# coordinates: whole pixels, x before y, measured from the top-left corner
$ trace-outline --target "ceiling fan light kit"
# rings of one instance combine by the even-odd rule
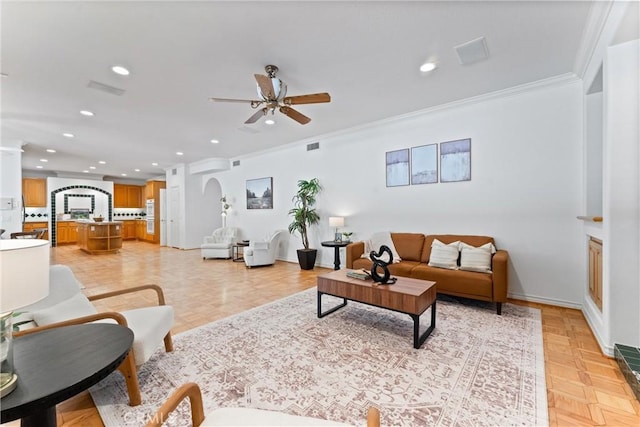
[[[210,98],[211,101],[218,102],[232,102],[249,103],[252,108],[256,109],[263,106],[246,120],[244,124],[252,124],[256,122],[270,111],[273,115],[276,109],[301,124],[305,124],[310,123],[311,119],[289,106],[293,105],[323,103],[330,102],[331,98],[327,92],[286,97],[287,87],[276,75],[278,67],[274,65],[268,65],[264,68],[267,75],[254,74],[257,84],[257,92],[259,100],[248,100],[221,98]]]

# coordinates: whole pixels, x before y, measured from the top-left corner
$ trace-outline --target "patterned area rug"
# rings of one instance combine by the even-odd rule
[[[496,315],[494,305],[438,297],[436,328],[420,350],[413,349],[413,324],[409,316],[352,302],[342,309],[322,319],[316,318],[316,292],[314,288],[295,295],[174,336],[175,351],[171,354],[160,350],[139,369],[143,405],[129,408],[125,384],[120,374],[116,372],[91,389],[91,394],[106,426],[143,425],[173,390],[183,383],[196,381],[203,390],[206,411],[228,406],[261,408],[349,423],[356,426],[366,424],[366,410],[372,404],[380,409],[382,426],[497,426],[508,425],[537,426],[548,425],[547,404],[540,313],[538,309],[506,304],[502,316]],[[165,425],[176,426],[189,425],[188,405],[184,403]],[[420,319],[427,325],[430,318],[428,310]],[[328,306],[341,300],[324,297]]]

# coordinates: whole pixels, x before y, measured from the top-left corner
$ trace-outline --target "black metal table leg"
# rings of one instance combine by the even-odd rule
[[[343,303],[336,306],[324,312],[320,311],[322,310],[321,303],[321,298],[323,294],[322,292],[318,292],[317,295],[317,317],[320,318],[330,314],[347,305],[347,299],[343,297]]]
[[[435,328],[436,320],[436,302],[435,300],[431,306],[431,322],[429,327],[425,331],[421,336],[420,333],[420,315],[410,314],[414,322],[414,348],[418,350]]]

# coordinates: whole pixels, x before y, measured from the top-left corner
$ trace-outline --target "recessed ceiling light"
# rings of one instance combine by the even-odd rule
[[[83,173],[89,173],[89,170],[83,170]]]
[[[127,174],[125,173],[121,173],[121,176],[127,176]]]
[[[40,159],[40,162],[48,162],[48,160],[43,158],[44,159]]]
[[[103,165],[107,163],[106,162],[101,160],[101,161],[98,162],[98,163]]]
[[[38,165],[37,167],[36,165],[36,168],[41,169],[44,167],[42,165]]]
[[[211,142],[211,143],[216,144],[220,143],[218,142],[220,141],[216,139],[212,139]]]
[[[46,151],[49,153],[54,153],[57,151],[54,149],[47,149]]]
[[[87,110],[81,110],[80,113],[81,114],[85,116],[93,116],[96,115],[92,112]]]
[[[420,66],[420,71],[423,72],[428,72],[433,70],[436,68],[436,64],[433,62],[426,62]]]
[[[153,166],[158,166],[158,163],[157,162],[153,162],[152,165]]]
[[[181,156],[185,153],[182,152],[176,152],[176,155]]]
[[[75,136],[74,134],[70,133],[63,133],[63,137],[64,136],[68,138],[74,138]]]
[[[122,66],[113,66],[112,69],[113,72],[120,75],[124,75],[125,76],[130,74],[129,70]]]
[[[140,172],[140,169],[137,168],[133,170],[136,172]]]
[[[90,166],[89,169],[94,170],[97,168],[94,166]]]
[[[274,123],[276,122],[272,119],[267,119],[266,121],[265,119],[265,124],[270,125],[276,124]]]

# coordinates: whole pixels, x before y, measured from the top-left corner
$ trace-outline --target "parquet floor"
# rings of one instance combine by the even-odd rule
[[[68,264],[85,287],[88,295],[152,282],[163,287],[168,302],[175,307],[176,315],[175,334],[315,286],[315,276],[329,270],[317,268],[313,271],[301,271],[297,264],[278,262],[272,267],[246,269],[243,263],[235,263],[229,260],[201,260],[199,250],[185,251],[163,247],[142,242],[125,242],[121,253],[112,255],[89,255],[82,252],[75,245],[53,248],[51,263]],[[576,310],[511,300],[511,303],[533,306],[542,310],[546,376],[550,426],[640,426],[640,406],[613,359],[603,356],[581,312]],[[58,405],[58,426],[103,426],[102,422],[89,394],[86,392]],[[99,308],[117,310],[134,307],[153,300],[152,293],[124,299],[100,302]],[[7,425],[19,425],[15,422]]]

